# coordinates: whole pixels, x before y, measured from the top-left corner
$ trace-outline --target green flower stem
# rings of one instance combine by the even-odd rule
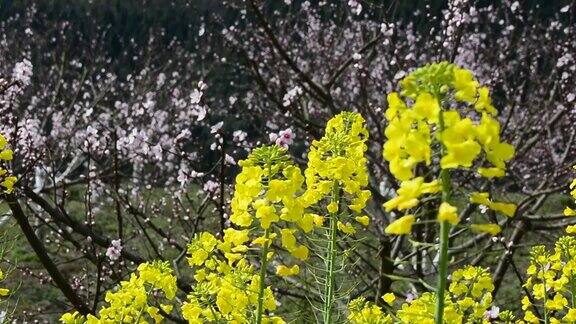
[[[548,324],[549,323],[548,314],[546,307],[547,296],[546,277],[545,265],[543,264],[541,264],[541,269],[543,276],[543,281],[542,279],[543,285],[543,308],[544,324]]]
[[[268,259],[267,255],[270,242],[268,242],[270,232],[270,228],[266,228],[264,233],[264,237],[266,240],[262,247],[261,252],[260,259],[261,264],[259,274],[259,282],[258,301],[256,317],[256,324],[261,324],[264,311],[263,308],[264,294],[266,274]],[[268,185],[273,177],[272,170],[272,166],[271,161],[267,161],[266,165],[268,173],[267,177],[268,179]]]
[[[257,310],[256,324],[261,324],[262,320],[263,312],[264,314],[263,307],[264,295],[265,283],[267,264],[267,258],[269,242],[266,241],[261,250],[261,257],[260,255],[261,263],[259,277],[260,281],[259,282],[258,301]],[[269,236],[269,229],[266,229],[264,235],[267,240]]]
[[[338,211],[329,215],[330,219],[329,230],[328,234],[329,238],[328,247],[325,263],[327,272],[326,274],[324,295],[323,316],[323,323],[328,324],[332,324],[332,311],[334,300],[334,279],[336,252],[337,225],[338,219],[337,220]],[[331,202],[340,205],[340,188],[337,181],[334,181],[332,192],[332,198]]]
[[[136,323],[140,323],[140,320],[143,314],[145,309],[148,305],[148,303],[141,308],[137,318],[135,322]],[[151,282],[151,287],[146,293],[147,298],[151,295],[154,289],[155,282],[153,282],[152,284]],[[122,319],[123,321],[124,319],[124,315]]]
[[[447,281],[448,269],[448,258],[449,238],[450,224],[446,221],[442,221],[440,224],[440,238],[438,274],[436,294],[435,321],[436,324],[443,324],[443,318],[445,298],[445,293]],[[440,177],[442,185],[442,202],[449,202],[451,194],[451,181],[449,171],[443,168],[440,172]],[[439,116],[439,132],[442,134],[444,127],[443,113],[441,109]],[[443,156],[444,150],[444,145],[441,143],[441,156]]]
[[[575,293],[574,280],[574,276],[571,276],[570,280],[570,284],[571,300],[571,307],[574,308],[575,306]]]

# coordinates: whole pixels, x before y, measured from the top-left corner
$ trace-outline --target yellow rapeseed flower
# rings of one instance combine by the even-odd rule
[[[439,208],[437,217],[438,221],[443,222],[441,221],[446,221],[454,225],[458,224],[460,220],[457,212],[457,208],[446,202],[442,202]]]
[[[296,275],[299,274],[300,270],[298,265],[293,265],[292,267],[288,267],[284,265],[278,265],[276,269],[276,274],[283,277]]]
[[[386,227],[385,232],[387,234],[402,235],[411,233],[412,225],[414,224],[415,220],[415,216],[413,215],[406,215],[394,221]]]
[[[487,233],[493,236],[497,235],[502,231],[501,227],[497,224],[472,224],[471,226],[471,230],[475,232],[483,233]]]

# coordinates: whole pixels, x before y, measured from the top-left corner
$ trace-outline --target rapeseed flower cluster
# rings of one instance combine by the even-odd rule
[[[390,172],[401,182],[396,196],[384,204],[387,211],[411,209],[418,206],[423,196],[436,194],[442,190],[442,179],[427,180],[417,174],[416,169],[435,171],[454,169],[469,169],[474,167],[479,175],[488,178],[505,176],[506,164],[514,155],[514,147],[500,140],[500,125],[496,118],[497,111],[492,104],[488,88],[481,86],[474,78],[472,72],[449,63],[444,62],[425,66],[412,72],[401,81],[402,92],[398,93],[394,92],[388,95],[388,107],[385,113],[388,124],[385,130],[387,140],[383,148],[383,156],[389,163]],[[411,213],[392,223],[386,231],[390,234],[409,234],[415,219]],[[445,201],[440,208],[437,219],[455,224],[459,222],[456,208]],[[488,207],[497,209],[509,216],[512,207],[490,203]],[[475,229],[481,231],[496,232],[495,227],[480,226]]]
[[[232,223],[240,227],[250,227],[255,220],[259,221],[259,227],[263,229],[269,229],[271,225],[281,219],[291,221],[298,221],[302,214],[303,209],[295,198],[295,194],[301,190],[304,179],[299,168],[292,163],[285,149],[275,145],[259,147],[253,151],[247,159],[239,162],[242,167],[241,173],[236,177],[235,190],[231,205],[232,213],[230,219]]]
[[[12,193],[14,185],[17,181],[17,177],[9,175],[9,171],[5,169],[0,166],[0,184],[4,189],[4,193]],[[7,147],[8,143],[7,139],[0,133],[0,161],[9,161],[13,159],[13,151]]]
[[[522,299],[522,308],[524,312],[524,320],[528,323],[539,323],[543,321],[547,323],[576,323],[576,306],[575,302],[576,290],[576,238],[572,236],[565,236],[558,239],[553,251],[549,251],[544,245],[532,247],[530,258],[530,265],[527,270],[527,277],[524,287],[531,293]]]
[[[261,277],[256,273],[253,266],[249,263],[244,254],[248,249],[247,245],[250,241],[249,230],[237,230],[229,228],[225,230],[223,239],[219,240],[207,231],[196,236],[188,246],[189,257],[188,261],[195,271],[194,277],[195,283],[192,291],[182,306],[182,312],[184,319],[191,323],[221,322],[240,323],[255,323],[255,316],[259,301]],[[276,302],[270,287],[265,287],[262,292],[263,309],[270,311],[276,310]],[[262,323],[285,323],[280,317],[270,316],[272,317],[263,316]]]
[[[487,270],[479,267],[467,266],[453,272],[447,294],[445,296],[444,319],[445,323],[488,323],[487,312],[490,308],[492,303],[492,292],[494,289],[491,276]],[[418,298],[408,303],[403,304],[396,314],[396,315],[401,322],[410,323],[434,323],[434,315],[436,300],[436,294],[428,292],[423,294]]]
[[[305,206],[309,207],[317,204],[325,198],[329,199],[326,209],[331,216],[337,218],[337,229],[346,234],[352,234],[356,233],[355,223],[366,226],[370,223],[367,215],[360,215],[371,196],[371,192],[366,189],[368,182],[367,160],[365,154],[367,147],[368,134],[363,117],[359,113],[343,112],[330,119],[326,126],[324,136],[319,140],[313,141],[308,156],[308,163],[305,171],[306,185],[306,190],[301,197]],[[344,213],[357,215],[353,218],[340,218]]]
[[[369,225],[370,220],[368,216],[361,214],[371,196],[371,192],[366,189],[368,182],[367,160],[365,156],[367,149],[368,132],[363,118],[360,114],[351,112],[343,112],[333,117],[327,124],[324,135],[321,139],[313,141],[309,151],[307,169],[305,170],[306,190],[302,196],[305,206],[322,214],[327,214],[328,224],[323,228],[325,235],[321,241],[327,243],[319,249],[325,250],[321,256],[324,267],[317,269],[321,274],[316,276],[318,284],[324,286],[322,297],[322,319],[324,323],[332,323],[335,304],[337,287],[335,283],[335,275],[340,271],[337,267],[337,257],[340,248],[337,242],[339,232],[346,236],[355,234],[357,230],[357,225],[365,226]]]
[[[155,261],[150,263],[143,263],[138,266],[138,274],[132,273],[128,281],[122,281],[115,291],[109,291],[106,293],[105,300],[109,305],[103,307],[98,311],[97,316],[93,315],[82,316],[77,312],[65,313],[60,319],[62,323],[69,324],[76,324],[85,323],[89,324],[106,323],[147,323],[151,322],[160,323],[165,318],[161,313],[168,314],[173,310],[172,304],[158,303],[161,299],[159,293],[162,292],[166,300],[170,301],[174,299],[176,294],[176,279],[173,275],[168,262]]]
[[[390,314],[386,314],[382,309],[382,308],[371,302],[366,301],[365,297],[360,297],[353,300],[348,304],[348,308],[349,314],[347,318],[350,323],[357,324],[390,324],[394,322],[393,318]]]
[[[8,171],[0,166],[0,184],[4,189],[4,193],[10,193],[13,191],[13,187],[17,180],[17,177],[9,175]],[[13,151],[7,147],[8,143],[7,139],[0,133],[0,161],[9,161],[13,159]],[[3,297],[10,295],[10,290],[6,288],[0,288],[0,296]],[[0,281],[4,280],[5,276],[2,270],[0,270]]]
[[[296,232],[298,227],[305,232],[311,231],[321,221],[318,216],[307,213],[300,197],[303,191],[302,187],[305,179],[300,170],[290,159],[285,148],[276,145],[259,147],[252,152],[247,159],[239,162],[242,170],[236,178],[235,189],[231,204],[232,213],[229,221],[239,229],[231,228],[225,229],[221,241],[206,231],[200,234],[188,245],[189,263],[195,270],[195,288],[182,308],[184,318],[192,323],[203,323],[207,321],[222,321],[238,323],[284,323],[280,317],[266,316],[265,312],[273,312],[277,307],[271,288],[265,284],[267,267],[275,252],[271,249],[273,241],[279,240],[283,248],[296,258],[302,261],[308,259],[309,251],[306,246],[297,243]],[[297,275],[300,269],[298,265],[278,265],[276,273],[281,276]],[[254,250],[259,252],[260,269],[258,274],[248,258]]]
[[[256,148],[246,160],[240,161],[243,170],[236,178],[235,192],[231,204],[232,213],[230,219],[233,224],[246,229],[245,233],[250,233],[251,246],[269,247],[275,238],[281,238],[282,246],[295,257],[301,260],[307,260],[309,251],[306,246],[297,244],[295,236],[296,226],[306,233],[322,222],[321,217],[314,214],[305,213],[306,206],[301,196],[303,183],[305,179],[300,170],[288,157],[286,149],[276,145]],[[280,222],[285,222],[282,226],[272,226]]]
[[[499,314],[492,314],[490,310],[492,306],[492,292],[494,288],[490,274],[486,268],[467,266],[452,273],[452,281],[445,296],[444,323],[454,324],[459,323],[489,323],[491,319],[497,318]],[[386,304],[385,310],[361,297],[350,302],[348,308],[349,312],[348,319],[351,323],[358,324],[416,323],[434,323],[434,317],[436,298],[436,294],[432,292],[426,292],[417,298],[403,303],[395,310],[394,305],[395,296],[389,292],[382,297]]]
[[[256,289],[252,291],[256,296],[256,323],[267,319],[264,315],[264,310],[273,311],[276,307],[270,288],[265,288],[268,263],[274,254],[271,246],[275,240],[279,240],[282,247],[298,260],[305,261],[310,254],[307,246],[297,242],[297,228],[307,233],[323,222],[320,216],[304,212],[306,207],[301,198],[305,179],[300,170],[289,157],[285,148],[277,145],[259,147],[252,152],[247,159],[239,162],[242,167],[240,174],[236,177],[235,190],[231,205],[232,213],[230,219],[231,223],[243,229],[239,230],[230,228],[225,230],[223,242],[217,244],[217,248],[223,253],[230,266],[237,261],[241,264],[245,264],[244,273],[253,271],[245,258],[250,249],[259,251],[260,273],[258,277],[249,277],[249,281],[241,281],[245,285],[256,285]],[[276,270],[277,275],[285,277],[299,274],[301,268],[296,264],[289,266],[278,264]],[[253,305],[235,303],[235,310],[246,317],[247,309]],[[193,253],[203,253],[191,245],[188,249]],[[213,237],[209,245],[216,245]],[[225,276],[236,276],[235,271]],[[202,235],[212,235],[206,232]]]
[[[10,294],[10,290],[7,288],[0,288],[0,297],[5,297],[9,295]],[[1,269],[0,271],[0,281],[3,281],[5,278],[4,272]]]

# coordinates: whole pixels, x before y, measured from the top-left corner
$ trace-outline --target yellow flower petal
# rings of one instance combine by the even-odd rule
[[[276,274],[283,277],[296,275],[300,273],[299,272],[300,270],[298,265],[295,265],[291,267],[288,267],[284,265],[279,265],[276,269]]]
[[[365,216],[359,216],[355,217],[355,220],[361,224],[365,226],[368,226],[370,222],[370,220],[368,216],[364,215]]]
[[[482,233],[487,233],[493,235],[491,236],[495,236],[501,232],[501,228],[499,225],[495,224],[472,224],[471,226],[471,230],[475,232]]]
[[[487,168],[480,167],[479,169],[478,167],[478,173],[482,176],[486,178],[490,178],[501,177],[505,176],[505,170],[502,169],[497,167]]]
[[[355,233],[356,231],[353,225],[350,223],[349,222],[345,223],[345,224],[339,221],[338,220],[337,226],[339,230],[346,234],[351,235]]]
[[[406,215],[394,221],[386,227],[385,232],[387,234],[400,235],[409,234],[411,231],[412,226],[415,221],[415,216],[413,215]]]
[[[446,221],[454,225],[458,224],[460,220],[457,212],[457,208],[446,202],[442,202],[439,209],[437,217],[438,221],[442,222]]]
[[[391,306],[393,306],[392,305],[396,298],[394,294],[392,293],[387,293],[383,295],[382,298],[385,302]]]

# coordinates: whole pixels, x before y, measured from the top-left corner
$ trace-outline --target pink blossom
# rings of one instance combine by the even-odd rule
[[[123,248],[122,243],[120,239],[116,240],[112,240],[110,247],[108,248],[106,252],[106,256],[112,261],[114,261],[118,260],[121,254],[121,252]]]

